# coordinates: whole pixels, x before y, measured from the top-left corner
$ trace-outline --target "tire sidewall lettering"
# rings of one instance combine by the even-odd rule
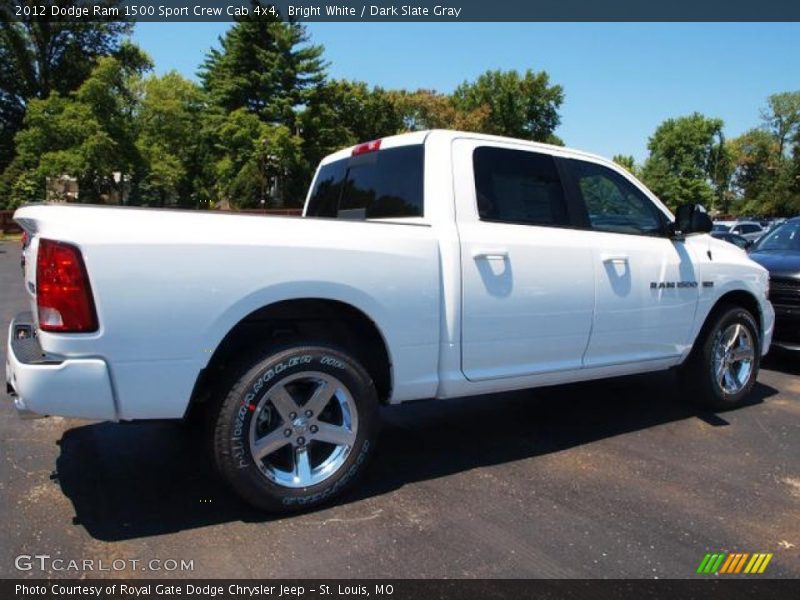
[[[248,442],[250,422],[255,407],[254,403],[263,389],[277,376],[297,366],[310,364],[314,358],[310,355],[295,356],[277,364],[267,370],[254,381],[247,392],[233,421],[231,437],[231,452],[237,469],[247,469],[256,466],[251,457]]]
[[[320,360],[320,365],[325,366],[330,366],[339,369],[344,370],[346,367],[345,363],[337,358],[330,356],[325,355]]]
[[[252,364],[249,371],[244,371],[224,402],[224,422],[218,422],[217,459],[222,474],[244,498],[254,505],[271,510],[288,512],[308,508],[331,500],[353,486],[373,452],[373,441],[379,427],[377,411],[378,400],[372,379],[363,367],[346,353],[331,347],[308,345],[265,354],[261,360]],[[329,477],[315,484],[298,488],[285,487],[267,477],[263,471],[264,466],[252,456],[250,438],[255,416],[261,413],[258,408],[273,389],[286,379],[305,372],[311,375],[316,372],[335,376],[347,387],[355,401],[359,419],[359,432],[347,458]]]
[[[316,359],[312,355],[304,354],[298,356],[294,356],[271,367],[258,377],[250,386],[234,419],[231,438],[231,453],[234,458],[236,470],[253,469],[259,479],[262,474],[253,460],[249,449],[249,436],[250,422],[254,414],[255,404],[264,395],[259,392],[266,392],[270,384],[277,377],[298,366],[306,366],[316,362],[324,373],[325,367],[342,370],[346,370],[347,366],[344,361],[336,357],[326,354]],[[330,487],[323,491],[306,497],[302,496],[288,500],[306,503],[314,502],[313,498],[321,499],[335,493],[344,486],[365,460],[369,449],[369,441],[365,440],[353,464],[349,467],[347,472]],[[307,498],[304,502],[301,498]]]

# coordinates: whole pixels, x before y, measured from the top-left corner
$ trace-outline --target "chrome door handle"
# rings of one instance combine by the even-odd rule
[[[508,257],[508,251],[505,249],[477,249],[472,252],[473,259],[481,259],[493,261],[505,261]]]

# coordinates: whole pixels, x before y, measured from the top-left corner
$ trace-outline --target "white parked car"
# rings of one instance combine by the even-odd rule
[[[729,230],[729,232],[739,235],[750,241],[755,241],[764,234],[766,230],[762,227],[760,223],[749,221],[741,221],[735,223]]]
[[[712,233],[730,233],[731,229],[736,222],[734,221],[723,221],[714,221],[712,225]]]
[[[605,159],[565,148],[477,134],[433,130],[394,136],[339,151],[321,161],[300,218],[64,205],[34,205],[20,208],[14,216],[32,238],[26,252],[25,283],[32,309],[10,325],[6,380],[20,412],[114,420],[179,419],[197,409],[207,415],[215,463],[228,483],[250,503],[268,510],[291,510],[320,504],[352,485],[373,449],[378,431],[378,406],[422,399],[455,397],[679,368],[691,398],[717,409],[738,407],[749,394],[772,337],[774,314],[767,297],[767,272],[734,246],[704,234],[712,228],[708,216],[696,206],[681,207],[676,222],[661,202],[628,172]]]

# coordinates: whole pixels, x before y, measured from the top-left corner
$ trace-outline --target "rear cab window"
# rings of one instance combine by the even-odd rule
[[[424,217],[424,145],[416,144],[376,150],[330,162],[321,167],[314,184],[306,209],[306,216],[358,220]]]

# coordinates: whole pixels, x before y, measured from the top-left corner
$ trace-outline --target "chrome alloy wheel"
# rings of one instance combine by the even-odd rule
[[[740,392],[748,383],[753,371],[753,366],[755,359],[755,350],[753,337],[748,328],[739,323],[735,323],[728,326],[717,338],[714,350],[714,371],[717,383],[725,394],[734,395]]]
[[[250,426],[249,443],[253,459],[265,477],[276,484],[289,488],[303,488],[321,483],[336,473],[345,462],[355,443],[358,429],[357,409],[351,393],[339,379],[326,373],[311,371],[305,371],[286,377],[268,390],[257,403]]]

